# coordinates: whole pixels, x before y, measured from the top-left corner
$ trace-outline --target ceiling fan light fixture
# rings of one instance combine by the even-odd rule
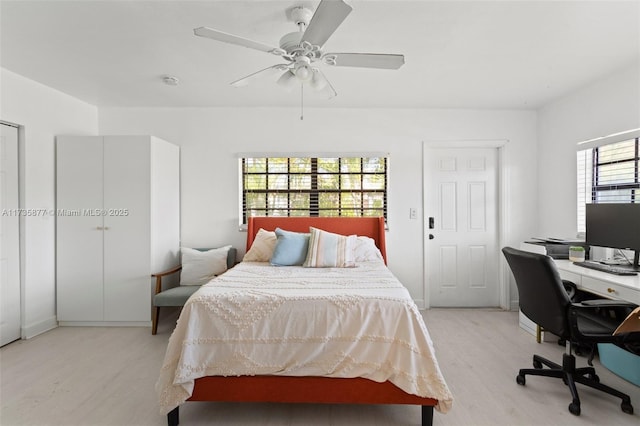
[[[313,73],[312,69],[307,65],[302,65],[295,68],[295,74],[298,79],[302,81],[307,81],[312,77]]]
[[[292,91],[295,86],[296,86],[297,80],[296,76],[294,74],[291,70],[286,70],[277,81],[277,84],[282,87],[286,90],[288,91]]]
[[[297,58],[294,67],[293,72],[297,78],[303,82],[307,81],[313,77],[313,71],[311,67],[311,61],[307,56],[302,56]]]
[[[321,72],[316,68],[312,68],[313,73],[312,77],[310,81],[310,86],[317,91],[320,91],[326,87],[328,82],[327,80]]]

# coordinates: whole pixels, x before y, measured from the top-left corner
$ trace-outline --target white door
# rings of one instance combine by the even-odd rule
[[[151,321],[150,284],[150,207],[150,138],[145,136],[105,136],[104,141],[104,207],[106,211],[104,237],[104,321]]]
[[[18,128],[2,124],[1,128],[0,143],[0,208],[2,213],[0,217],[0,285],[1,289],[0,298],[0,346],[21,338],[21,308],[20,285],[19,233],[18,151]]]
[[[500,307],[499,256],[497,219],[498,201],[497,183],[498,179],[498,154],[496,148],[425,148],[425,179],[425,273],[429,295],[429,305],[433,307]]]
[[[57,137],[56,202],[57,213],[56,218],[56,261],[57,313],[58,321],[103,321],[103,218],[101,211],[103,204],[103,148],[102,137],[82,136]]]

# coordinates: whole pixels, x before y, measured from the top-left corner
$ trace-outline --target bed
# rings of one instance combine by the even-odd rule
[[[337,234],[371,238],[379,250],[381,260],[357,263],[356,268],[304,268],[300,266],[272,266],[267,263],[243,262],[202,287],[185,305],[169,343],[156,388],[162,413],[167,415],[168,425],[179,424],[179,406],[186,401],[316,403],[379,404],[408,404],[422,406],[422,425],[432,425],[434,408],[444,413],[451,407],[452,397],[440,371],[428,332],[417,309],[406,290],[386,267],[384,218],[318,218],[254,217],[249,219],[247,231],[247,252],[251,248],[258,233],[279,228],[294,232],[309,232],[310,227]],[[285,322],[277,315],[286,315],[288,319],[300,315],[302,320]],[[369,320],[373,311],[385,316],[378,320]],[[349,334],[340,330],[349,328],[358,330]],[[407,333],[407,338],[396,337],[395,333]],[[370,327],[387,328],[383,333]],[[248,330],[259,335],[246,337]]]

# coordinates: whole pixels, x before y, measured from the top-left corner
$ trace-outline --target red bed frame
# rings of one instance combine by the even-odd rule
[[[431,426],[433,419],[433,407],[439,402],[434,399],[421,397],[405,392],[390,382],[379,383],[363,378],[294,377],[288,376],[242,376],[236,377],[209,376],[196,379],[192,396],[186,401],[249,402],[314,403],[351,404],[406,404],[422,406],[422,426]],[[271,231],[278,227],[286,230],[298,232],[308,232],[310,226],[338,234],[368,236],[374,239],[386,262],[384,218],[355,218],[323,217],[319,218],[301,217],[249,217],[247,232],[247,251],[251,245],[255,236],[260,228]],[[179,422],[179,406],[167,414],[168,426],[177,426]]]

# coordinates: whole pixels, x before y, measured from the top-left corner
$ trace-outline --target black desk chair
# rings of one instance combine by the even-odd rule
[[[525,385],[525,375],[532,375],[561,378],[570,389],[573,400],[569,406],[569,411],[575,415],[580,415],[580,401],[575,382],[591,387],[622,399],[621,407],[623,412],[633,415],[633,409],[629,396],[601,383],[593,367],[576,368],[576,359],[572,352],[572,345],[590,346],[595,350],[596,343],[622,343],[640,341],[640,333],[631,333],[615,336],[611,334],[635,305],[623,302],[603,299],[572,303],[567,293],[553,261],[549,256],[519,250],[506,246],[502,251],[514,275],[519,294],[519,305],[522,312],[534,322],[565,341],[566,350],[563,356],[562,365],[557,364],[538,355],[533,356],[533,369],[521,369],[516,379],[518,384]]]

